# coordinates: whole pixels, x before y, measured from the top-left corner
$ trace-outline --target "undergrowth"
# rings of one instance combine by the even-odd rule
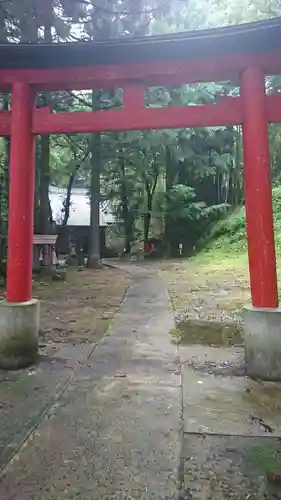
[[[197,254],[194,258],[197,264],[206,263],[207,266],[219,266],[221,270],[228,267],[233,266],[238,269],[244,269],[248,268],[247,248],[245,207],[239,207],[232,212],[228,217],[218,222],[213,229],[212,235],[204,249]],[[277,269],[280,285],[280,294],[281,292],[281,187],[274,187],[272,191],[274,218],[275,240],[277,264]]]
[[[246,220],[245,207],[239,207],[233,211],[231,215],[217,223],[214,228],[209,243],[206,248],[206,251],[222,250],[220,251],[233,254],[244,254],[247,250],[246,225]],[[281,257],[281,187],[274,187],[272,191],[274,219],[276,250],[277,255]]]

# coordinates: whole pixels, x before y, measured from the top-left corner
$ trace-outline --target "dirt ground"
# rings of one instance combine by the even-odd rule
[[[181,337],[176,339],[177,342],[188,344],[203,344],[230,345],[242,343],[241,324],[241,311],[243,306],[250,302],[249,280],[247,256],[218,255],[203,253],[191,258],[165,261],[144,261],[141,265],[151,270],[156,271],[161,279],[166,282],[173,307],[177,326],[176,335]]]
[[[249,302],[250,298],[247,256],[238,258],[225,257],[218,260],[211,255],[205,254],[199,255],[194,258],[174,261],[150,262],[145,262],[144,265],[150,268],[155,268],[158,272],[159,276],[167,283],[170,295],[177,318],[178,319],[184,316],[188,316],[194,319],[210,321],[229,321],[237,318],[243,305]]]
[[[40,300],[40,312],[41,338],[43,342],[58,343],[96,342],[106,331],[110,322],[123,299],[130,282],[129,274],[117,269],[105,267],[98,270],[79,270],[68,268],[65,281],[35,280],[33,296]]]

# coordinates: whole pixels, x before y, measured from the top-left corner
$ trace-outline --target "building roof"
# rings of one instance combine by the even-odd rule
[[[206,30],[198,30],[160,36],[151,36],[135,38],[131,37],[116,38],[105,42],[83,42],[44,44],[18,44],[14,43],[0,44],[0,69],[25,68],[48,68],[78,66],[103,65],[143,61],[166,60],[175,60],[193,58],[207,58],[213,56],[244,53],[263,53],[281,49],[281,17],[269,20]]]
[[[88,190],[81,188],[72,188],[70,214],[68,221],[67,226],[90,226],[90,203]],[[66,189],[51,186],[49,190],[49,195],[53,218],[58,225],[60,224],[63,216],[63,202],[66,196]],[[100,202],[100,226],[106,226],[117,221],[108,207],[108,202]]]

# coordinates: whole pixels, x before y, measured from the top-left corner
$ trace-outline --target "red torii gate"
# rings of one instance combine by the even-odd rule
[[[32,297],[32,261],[34,174],[34,139],[37,134],[78,133],[87,132],[219,126],[241,124],[243,128],[245,194],[252,305],[255,311],[262,309],[277,311],[278,300],[272,206],[269,150],[267,124],[281,122],[281,94],[265,95],[265,76],[281,74],[281,19],[276,20],[190,33],[98,43],[58,44],[50,45],[12,45],[0,46],[0,91],[12,91],[12,110],[0,112],[0,135],[11,135],[7,292],[6,306],[10,311],[12,306],[29,303]],[[174,85],[231,80],[241,83],[241,97],[223,97],[216,104],[152,109],[145,107],[144,94],[149,86]],[[91,112],[53,113],[47,108],[35,109],[35,95],[39,91],[76,90],[97,88],[123,88],[123,109]],[[264,376],[281,377],[281,365],[273,370],[266,367]],[[252,347],[248,349],[249,372],[253,373],[258,369],[253,360]],[[1,318],[0,314],[0,365],[1,361]],[[281,327],[280,329],[279,354],[281,354]],[[250,317],[253,311],[248,311]]]

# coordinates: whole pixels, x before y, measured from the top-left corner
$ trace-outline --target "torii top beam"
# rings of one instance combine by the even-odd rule
[[[92,42],[48,44],[0,44],[0,90],[9,89],[12,83],[17,80],[26,81],[40,90],[81,89],[105,87],[110,88],[121,86],[126,82],[137,82],[148,85],[175,84],[237,79],[246,67],[255,66],[261,67],[265,75],[281,74],[281,18],[229,27],[150,37],[115,39],[104,42]]]

